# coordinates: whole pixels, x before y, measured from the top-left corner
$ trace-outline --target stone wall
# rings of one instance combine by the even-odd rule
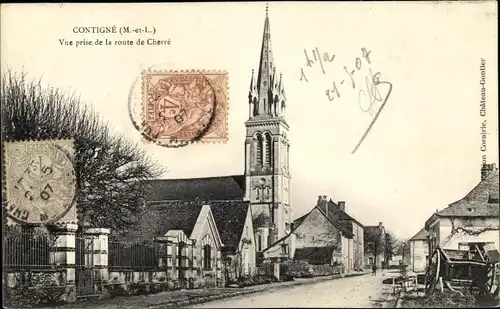
[[[310,247],[322,247],[333,246],[339,249],[336,255],[340,257],[342,256],[340,251],[341,245],[341,234],[339,230],[333,226],[323,214],[321,214],[319,209],[314,208],[311,212],[295,231],[296,238],[295,241],[295,248]]]

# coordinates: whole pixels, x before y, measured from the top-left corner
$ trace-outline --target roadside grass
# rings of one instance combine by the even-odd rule
[[[443,291],[436,291],[431,295],[427,297],[420,296],[410,295],[403,297],[402,308],[485,308],[477,300],[475,296],[466,290],[461,291],[463,296],[457,293],[447,290]]]

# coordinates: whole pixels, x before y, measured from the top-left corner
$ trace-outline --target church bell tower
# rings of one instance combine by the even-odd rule
[[[266,11],[259,65],[257,74],[252,70],[249,93],[249,118],[245,123],[246,129],[245,152],[246,199],[251,203],[257,251],[262,251],[274,242],[291,231],[291,219],[289,154],[290,144],[288,138],[289,127],[285,119],[286,98],[281,74],[277,75],[272,51],[270,25],[267,6]]]

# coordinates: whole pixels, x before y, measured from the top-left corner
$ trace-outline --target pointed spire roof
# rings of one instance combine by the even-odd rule
[[[268,99],[268,93],[272,86],[272,78],[274,71],[274,63],[273,58],[271,41],[270,24],[268,13],[268,8],[266,5],[266,14],[263,33],[260,59],[259,68],[257,75],[257,84],[259,96],[259,101],[263,102],[263,99]]]

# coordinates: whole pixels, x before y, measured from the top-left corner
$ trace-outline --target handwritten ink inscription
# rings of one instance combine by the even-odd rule
[[[355,153],[370,131],[385,106],[392,91],[392,82],[381,80],[381,72],[373,73],[371,66],[372,62],[370,58],[371,51],[363,47],[360,54],[355,58],[350,66],[342,65],[342,71],[343,77],[334,78],[330,85],[325,91],[325,95],[329,101],[338,101],[341,97],[341,93],[346,89],[344,85],[350,85],[352,89],[358,91],[358,104],[361,111],[370,115],[373,119],[355,147],[351,153]],[[310,54],[305,48],[304,51],[307,67],[320,69],[324,76],[330,71],[329,65],[335,62],[335,54],[321,53],[319,48],[315,47]],[[301,72],[300,81],[309,82],[306,72],[301,67]],[[357,84],[355,76],[361,74],[365,74],[362,84]],[[362,73],[367,71],[369,73]]]

